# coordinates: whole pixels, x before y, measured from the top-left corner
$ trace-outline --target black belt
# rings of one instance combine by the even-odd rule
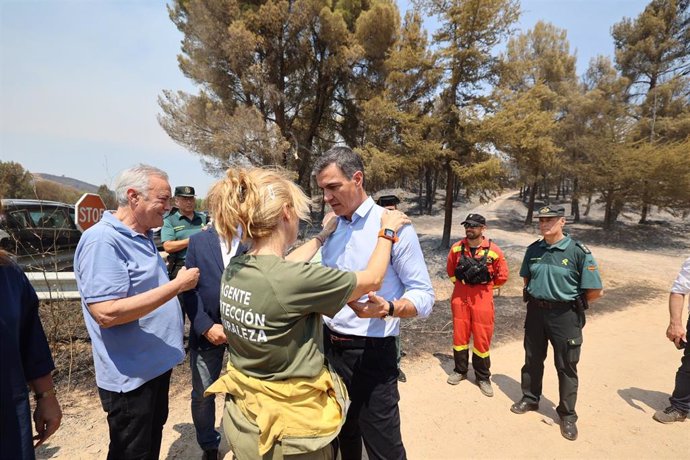
[[[341,334],[331,330],[325,326],[324,328],[326,336],[324,340],[328,340],[332,346],[342,348],[355,348],[364,349],[385,348],[395,344],[395,337],[367,337]]]
[[[551,301],[535,298],[533,297],[529,299],[528,305],[532,305],[544,309],[549,309],[568,308],[572,307],[574,303],[573,301],[564,302],[560,301]]]

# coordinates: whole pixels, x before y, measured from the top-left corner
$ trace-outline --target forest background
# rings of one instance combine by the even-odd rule
[[[213,173],[238,165],[281,165],[294,173],[294,178],[310,195],[319,196],[310,171],[316,158],[334,144],[352,145],[365,158],[368,190],[398,187],[417,192],[420,212],[430,212],[437,190],[445,190],[443,245],[449,245],[453,203],[461,195],[489,198],[505,187],[518,187],[529,206],[525,222],[530,223],[537,198],[569,199],[575,223],[589,212],[592,200],[604,203],[603,227],[612,228],[622,211],[638,213],[640,223],[646,223],[652,206],[685,216],[690,208],[690,0],[652,0],[638,17],[621,19],[611,30],[616,52],[614,60],[601,56],[592,59],[585,74],[578,79],[566,31],[543,21],[523,33],[514,33],[521,8],[517,0],[420,0],[402,17],[392,0],[300,0],[288,1],[188,0],[169,3],[170,18],[184,36],[178,61],[183,74],[195,84],[196,92],[165,90],[160,96],[160,124],[172,139],[201,158],[206,170]],[[439,19],[438,29],[429,37],[424,30],[422,18],[432,15]],[[3,196],[17,195],[23,188],[2,176]],[[25,173],[17,163],[2,163],[0,170],[19,176]]]

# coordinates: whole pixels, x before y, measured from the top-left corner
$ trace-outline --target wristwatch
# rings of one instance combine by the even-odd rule
[[[382,319],[386,319],[394,317],[394,314],[395,310],[393,302],[389,300],[388,303],[389,307],[387,312],[380,318]]]
[[[389,228],[381,228],[378,234],[378,237],[384,238],[389,240],[393,243],[397,242],[399,240],[395,231]]]

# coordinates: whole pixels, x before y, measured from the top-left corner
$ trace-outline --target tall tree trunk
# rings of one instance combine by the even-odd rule
[[[423,206],[421,207],[420,212],[426,212],[427,214],[431,214],[431,210],[433,205],[434,195],[433,172],[433,168],[426,168],[425,178],[426,192],[426,198]]]
[[[647,217],[648,219],[649,208],[649,204],[645,202],[642,206],[641,211],[641,217],[638,223],[641,224],[647,224],[648,222]]]
[[[614,219],[613,216],[613,206],[614,194],[613,190],[609,189],[606,193],[605,198],[605,207],[604,224],[604,228],[608,229],[612,229],[612,223]]]
[[[534,208],[535,198],[536,200],[537,181],[535,180],[532,184],[530,188],[529,201],[527,214],[525,222],[525,225],[530,225],[532,224]]]
[[[646,224],[649,222],[647,221],[650,207],[650,185],[648,180],[644,180],[642,184],[642,194],[641,201],[642,199],[641,210],[641,215],[640,219],[638,223],[641,224]]]
[[[452,223],[453,201],[452,193],[454,188],[455,181],[455,177],[449,160],[446,164],[447,179],[446,188],[446,193],[444,207],[444,222],[442,238],[440,246],[443,249],[448,249],[450,246],[450,236]]]
[[[425,174],[420,174],[419,176],[418,185],[418,212],[420,216],[423,214],[424,205],[423,200],[424,178],[425,175],[426,175],[426,171]]]
[[[571,214],[574,218],[574,222],[580,222],[579,195],[579,189],[578,178],[574,178],[573,183],[572,195],[571,204]]]
[[[617,198],[613,200],[612,216],[613,220],[612,223],[612,227],[617,222],[617,218],[618,218],[624,206],[624,202],[621,199]]]
[[[453,201],[456,202],[458,201],[459,197],[460,189],[461,189],[459,181],[456,181],[453,192]]]
[[[555,200],[557,201],[560,199],[562,182],[562,176],[556,183],[556,193]]]
[[[427,203],[427,214],[431,215],[433,211],[433,207],[435,203],[435,199],[438,187],[438,181],[440,173],[440,170],[436,168],[433,168],[432,183],[432,187],[431,192],[430,199]]]
[[[589,214],[591,209],[592,199],[592,193],[589,193],[588,196],[587,202],[584,214],[583,213],[584,217],[587,217]]]

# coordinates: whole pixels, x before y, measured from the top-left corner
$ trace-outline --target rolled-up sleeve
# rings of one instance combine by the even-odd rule
[[[687,258],[683,264],[680,271],[675,280],[671,288],[671,292],[684,295],[690,294],[690,258]]]
[[[434,302],[435,296],[428,271],[417,235],[412,226],[408,224],[399,233],[399,240],[394,246],[392,258],[392,265],[405,288],[405,292],[401,297],[410,301],[415,307],[420,318],[426,318],[431,314]]]

